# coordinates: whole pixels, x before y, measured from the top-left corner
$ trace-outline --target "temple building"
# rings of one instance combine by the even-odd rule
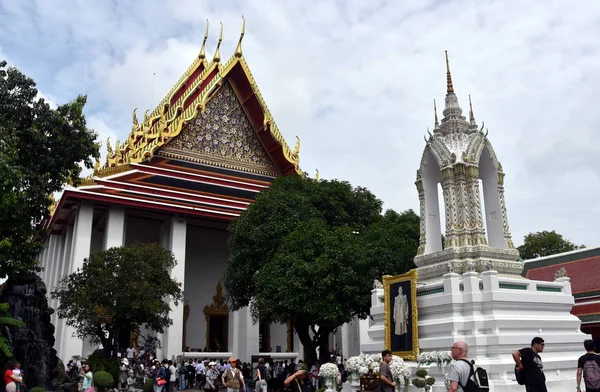
[[[600,270],[600,247],[576,250],[525,261],[523,274],[526,278],[544,281],[553,281],[561,277],[568,276],[571,281],[573,295],[575,299],[575,304],[570,312],[581,319],[581,329],[584,333],[591,334],[599,348],[600,338],[600,282],[598,278]]]
[[[208,24],[199,55],[154,110],[145,112],[140,122],[134,109],[130,134],[124,142],[106,143],[106,162],[97,161],[93,173],[77,187],[67,186],[45,225],[50,234],[41,257],[43,279],[51,292],[62,277],[76,271],[91,254],[113,247],[156,242],[173,252],[178,263],[170,275],[182,284],[186,301],[171,309],[172,324],[161,337],[163,351],[157,354],[165,358],[200,351],[234,355],[245,360],[259,353],[280,353],[279,357],[295,358],[301,347],[297,337],[287,325],[254,323],[247,308],[232,313],[225,302],[220,281],[228,258],[228,224],[252,203],[256,196],[278,176],[299,173],[299,139],[292,150],[286,143],[257,87],[242,52],[243,27],[235,53],[225,62],[221,58],[222,28],[212,61],[207,59],[205,47],[208,35]],[[52,321],[56,327],[56,351],[64,361],[74,356],[90,354],[95,347],[73,336],[74,330],[54,313]],[[127,336],[120,346],[130,344]],[[57,308],[56,300],[51,300],[50,306]]]

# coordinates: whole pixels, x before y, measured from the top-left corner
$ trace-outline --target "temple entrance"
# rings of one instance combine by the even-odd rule
[[[270,328],[270,323],[265,321],[261,321],[259,325],[259,352],[268,352],[272,351],[270,346],[271,344],[270,339],[271,335]]]
[[[221,352],[228,351],[228,321],[229,311],[223,296],[223,290],[220,280],[216,287],[216,293],[213,297],[213,302],[204,308],[204,312],[207,324],[206,335],[206,343],[204,351],[215,352]]]

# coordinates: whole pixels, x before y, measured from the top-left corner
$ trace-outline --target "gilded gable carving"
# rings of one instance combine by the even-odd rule
[[[212,164],[223,167],[266,174],[277,174],[278,169],[271,160],[255,132],[235,94],[229,83],[225,83],[208,102],[204,110],[183,129],[180,134],[167,144],[161,155],[184,157],[190,158],[201,163]]]

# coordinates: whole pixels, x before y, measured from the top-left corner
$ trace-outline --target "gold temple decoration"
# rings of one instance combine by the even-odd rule
[[[221,21],[220,24],[220,34],[216,48],[216,50],[213,58],[213,62],[217,63],[220,62],[221,58],[220,51],[220,46],[222,42],[223,38],[223,25]]]
[[[471,100],[471,96],[470,94],[468,95],[469,99],[469,110],[470,122],[471,124],[475,124],[474,112],[473,109]]]
[[[274,120],[243,56],[232,55],[226,63],[222,64],[220,54],[220,45],[222,41],[222,23],[221,31],[214,60],[210,63],[200,55],[195,60],[154,110],[145,112],[143,120],[136,125],[137,118],[133,121],[132,130],[124,143],[118,142],[113,150],[108,139],[106,146],[107,155],[105,164],[94,175],[105,176],[129,170],[129,164],[150,160],[160,148],[170,140],[179,135],[183,127],[203,111],[207,103],[226,80],[230,71],[236,66],[240,66],[258,101],[264,114],[263,127],[262,131],[269,132],[274,140],[281,146],[283,154],[287,161],[292,164],[298,174],[302,174],[299,165],[299,154],[300,142],[299,137],[293,150],[289,147]],[[215,69],[220,70],[199,94],[194,94]],[[191,74],[197,71],[202,66],[199,76],[191,83],[185,84]],[[180,90],[185,91],[175,100],[176,95]],[[245,19],[241,30],[245,35]],[[193,95],[196,98],[189,102]]]
[[[209,26],[209,22],[207,18],[206,22],[206,26],[205,33],[203,41],[200,52],[198,57],[200,60],[204,60],[206,57],[206,52],[205,48],[208,37]]]
[[[434,98],[434,129],[438,129],[439,127],[438,115],[437,114],[436,100]]]
[[[209,305],[205,306],[203,311],[206,319],[207,324],[206,331],[206,344],[205,349],[208,349],[210,346],[210,331],[211,317],[216,316],[224,317],[228,317],[229,313],[229,310],[224,298],[223,294],[223,290],[222,285],[220,280],[216,287],[216,293],[213,297],[213,302]]]
[[[235,57],[242,57],[242,41],[245,34],[245,19],[243,15],[242,16],[243,21],[241,34],[236,48],[235,53],[234,52]]]
[[[318,169],[316,169],[316,172],[314,180],[316,182],[318,182],[320,178],[320,174]]]
[[[447,72],[447,94],[454,93],[453,85],[452,80],[449,64],[448,53],[449,52],[445,51],[446,64]]]

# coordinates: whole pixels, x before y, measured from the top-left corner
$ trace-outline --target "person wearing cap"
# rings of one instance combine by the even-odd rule
[[[206,373],[204,389],[207,392],[212,392],[218,390],[217,383],[217,381],[219,377],[219,372],[215,367],[216,363],[211,361],[208,365],[209,369]]]
[[[290,388],[294,392],[314,392],[314,387],[308,376],[308,367],[304,364],[298,365],[298,370],[289,376],[284,382],[285,388]]]
[[[237,358],[230,358],[229,363],[230,367],[224,372],[222,376],[222,380],[223,384],[227,387],[227,392],[239,392],[240,388],[245,389],[245,385],[243,377],[241,370],[237,368]]]

